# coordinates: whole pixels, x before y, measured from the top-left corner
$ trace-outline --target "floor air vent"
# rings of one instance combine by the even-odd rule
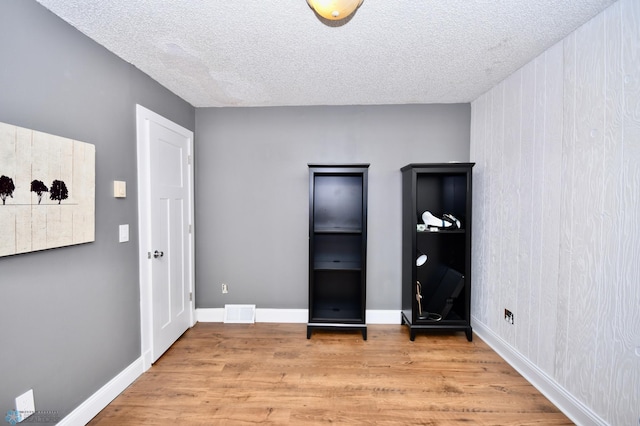
[[[232,305],[228,304],[225,305],[224,318],[224,323],[255,323],[255,315],[256,305]]]

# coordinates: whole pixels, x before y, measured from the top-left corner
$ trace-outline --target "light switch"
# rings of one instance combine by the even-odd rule
[[[119,226],[119,241],[120,243],[129,241],[129,226],[128,224],[124,224]]]
[[[126,198],[126,182],[124,181],[114,181],[114,197],[117,198]]]

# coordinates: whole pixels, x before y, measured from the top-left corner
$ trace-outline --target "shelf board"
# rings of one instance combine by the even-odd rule
[[[433,231],[426,229],[428,230],[422,231],[416,231],[417,234],[463,234],[465,233],[465,229],[444,230]]]
[[[347,261],[316,261],[314,264],[314,270],[341,270],[360,271],[362,266],[361,262]]]
[[[362,312],[357,309],[347,309],[315,308],[310,318],[310,322],[338,322],[342,323],[349,322],[363,322]]]
[[[450,325],[465,324],[468,322],[460,316],[456,312],[451,311],[447,316],[447,317],[440,320],[433,320],[416,318],[415,324],[422,325],[439,325],[437,324]]]
[[[320,227],[316,226],[314,229],[314,233],[319,234],[362,234],[362,228],[338,227]]]
[[[313,302],[310,319],[313,321],[334,321],[338,320],[343,321],[363,321],[363,311],[361,308],[360,304],[354,301],[338,300],[316,300]]]

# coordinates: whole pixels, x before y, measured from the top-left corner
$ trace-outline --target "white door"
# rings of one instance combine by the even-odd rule
[[[143,354],[152,364],[194,323],[192,298],[193,284],[193,242],[192,233],[193,203],[191,155],[193,140],[193,133],[177,125],[138,105],[138,153],[141,278],[141,310],[143,326]]]

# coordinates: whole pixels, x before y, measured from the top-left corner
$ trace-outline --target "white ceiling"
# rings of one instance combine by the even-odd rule
[[[348,105],[470,102],[610,5],[614,0],[367,0],[345,24],[330,26],[322,22],[303,0],[36,0],[54,13],[126,61],[132,64],[196,107],[310,105]]]

